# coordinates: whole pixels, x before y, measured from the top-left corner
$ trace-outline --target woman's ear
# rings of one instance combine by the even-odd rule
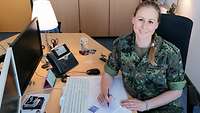
[[[135,21],[135,17],[133,15],[132,20],[133,21],[131,21],[134,26]]]
[[[155,29],[157,29],[159,25],[159,22],[157,22],[155,26]]]

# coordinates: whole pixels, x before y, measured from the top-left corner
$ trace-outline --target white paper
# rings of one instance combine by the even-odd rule
[[[123,85],[122,78],[121,76],[114,77],[116,78],[114,80],[112,86],[110,90],[110,94],[112,95],[112,99],[110,103],[109,102],[109,107],[107,106],[103,106],[99,104],[97,100],[97,96],[99,95],[100,91],[100,78],[99,76],[97,77],[93,77],[91,78],[90,76],[90,87],[89,100],[89,104],[88,108],[90,108],[92,106],[97,106],[99,109],[94,113],[132,113],[131,111],[123,107],[121,107],[120,103],[123,99],[124,100],[128,99],[128,97]],[[92,113],[92,112],[88,110],[88,113]]]

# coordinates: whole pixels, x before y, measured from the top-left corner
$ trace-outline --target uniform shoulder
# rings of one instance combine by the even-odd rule
[[[122,43],[124,44],[125,43],[127,43],[131,40],[132,40],[133,33],[128,33],[130,34],[125,34],[120,36],[116,39],[113,41],[113,45],[123,44]]]
[[[162,43],[162,49],[163,47],[165,51],[169,54],[179,54],[180,52],[179,48],[175,46],[175,45],[168,41],[164,39],[161,40],[163,40]]]

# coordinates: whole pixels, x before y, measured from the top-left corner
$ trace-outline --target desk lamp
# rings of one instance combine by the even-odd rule
[[[49,0],[33,0],[33,5],[32,18],[33,20],[36,16],[38,19],[40,31],[44,31],[45,33],[45,41],[47,49],[48,53],[49,52],[51,48],[50,47],[49,42],[48,44],[47,34],[49,31],[50,30],[57,28],[58,24],[54,11]]]

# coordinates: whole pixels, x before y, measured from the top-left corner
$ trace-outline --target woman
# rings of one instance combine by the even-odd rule
[[[112,52],[109,56],[108,62],[105,65],[105,73],[101,79],[101,92],[98,97],[98,101],[102,104],[107,105],[105,104],[111,100],[107,95],[108,93],[108,89],[112,83],[113,77],[117,75],[119,70],[122,72],[122,76],[124,85],[126,90],[131,97],[134,97],[131,99],[125,100],[121,102],[121,105],[132,111],[136,111],[146,113],[182,113],[182,109],[178,103],[177,98],[179,98],[181,95],[186,82],[184,78],[185,73],[182,67],[182,64],[180,50],[172,44],[163,39],[155,33],[155,31],[159,25],[160,15],[160,11],[159,7],[156,3],[148,1],[143,1],[136,9],[134,15],[132,19],[133,29],[133,33],[120,37],[113,42],[113,48]]]

